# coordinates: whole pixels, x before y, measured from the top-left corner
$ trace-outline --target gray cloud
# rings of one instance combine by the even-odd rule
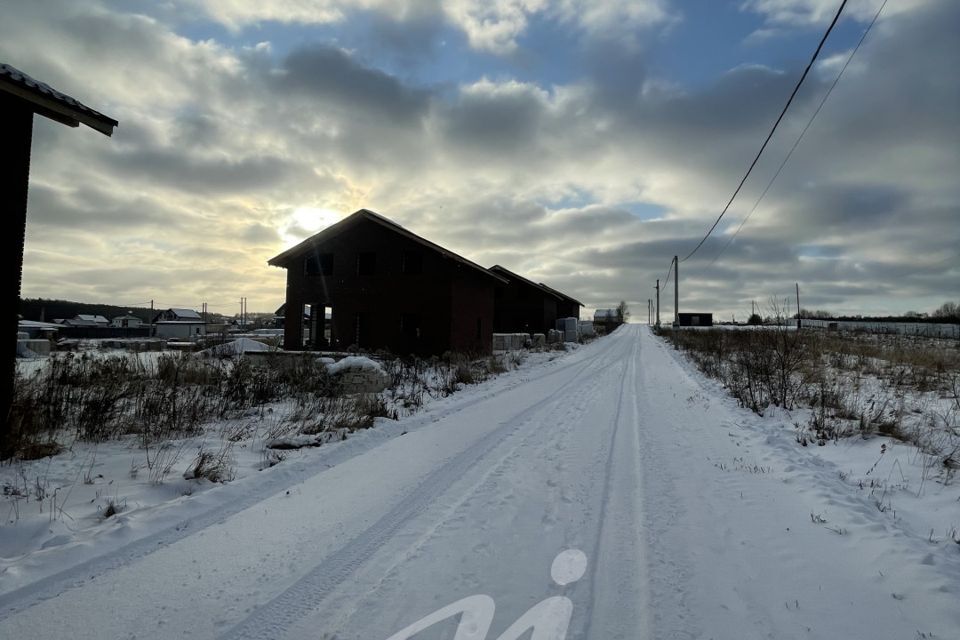
[[[646,67],[643,49],[633,42],[583,40],[583,78],[564,86],[548,87],[501,77],[464,79],[459,85],[424,87],[379,68],[360,54],[315,42],[277,60],[264,51],[189,40],[172,33],[178,22],[106,12],[78,3],[65,7],[69,21],[40,6],[18,8],[19,28],[0,24],[0,55],[122,120],[113,140],[44,123],[36,128],[25,294],[64,295],[73,291],[101,299],[159,289],[184,301],[240,289],[262,308],[273,308],[283,296],[283,272],[263,265],[284,243],[316,230],[295,214],[302,209],[349,211],[369,206],[484,265],[496,262],[563,289],[592,306],[610,306],[623,297],[640,310],[673,255],[691,250],[724,204],[800,72],[799,63],[782,70],[750,65],[729,72],[704,89],[682,89]],[[818,69],[714,239],[681,268],[684,303],[725,315],[789,290],[799,280],[806,300],[842,311],[896,311],[923,298],[931,308],[959,293],[956,220],[960,191],[960,90],[948,62],[960,58],[960,46],[951,29],[959,13],[948,3],[913,4],[876,28],[773,190],[720,260],[711,262],[754,200],[838,68],[831,59]],[[427,13],[378,14],[369,33],[380,33],[382,49],[412,65],[433,54],[441,18]],[[629,211],[637,203],[664,213],[656,220],[641,220]],[[111,275],[111,264],[139,264],[132,273]]]
[[[429,104],[429,93],[425,90],[408,87],[389,74],[363,65],[341,50],[325,46],[315,46],[297,50],[287,56],[278,75],[273,79],[276,92],[290,91],[312,98],[317,98],[354,114],[358,111],[385,118],[398,125],[411,125],[424,116]]]

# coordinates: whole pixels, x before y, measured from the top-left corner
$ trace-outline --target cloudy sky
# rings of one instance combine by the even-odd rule
[[[723,207],[773,122],[838,4],[838,0],[277,0],[178,0],[156,1],[64,0],[6,3],[0,23],[0,59],[120,120],[114,138],[37,119],[35,126],[23,295],[131,305],[149,300],[235,314],[244,295],[251,310],[271,310],[283,302],[284,271],[265,265],[268,258],[360,207],[373,209],[485,266],[497,263],[571,293],[593,308],[626,299],[639,317],[673,256],[691,251]],[[747,317],[751,301],[790,294],[799,280],[805,306],[856,313],[928,310],[960,295],[960,43],[960,4],[954,0],[892,0],[777,182],[721,258],[714,259],[755,202],[877,9],[881,0],[850,0],[846,13],[767,153],[715,234],[694,257],[681,265],[681,308]]]

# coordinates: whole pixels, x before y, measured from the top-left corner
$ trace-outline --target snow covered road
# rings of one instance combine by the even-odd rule
[[[573,605],[568,638],[960,638],[960,549],[929,545],[836,481],[836,470],[792,441],[792,434],[772,432],[695,374],[644,327],[628,326],[549,364],[505,376],[454,396],[440,407],[401,422],[393,437],[327,468],[307,469],[286,483],[193,527],[185,535],[159,539],[154,547],[123,555],[125,562],[92,561],[83,569],[48,578],[42,591],[28,586],[0,596],[0,638],[307,638],[383,640],[449,604],[481,593],[496,602],[488,640],[526,638],[522,630],[501,636],[523,614],[551,596],[566,596]],[[558,581],[551,563],[565,550],[583,551],[587,571]],[[418,639],[456,637],[455,616],[414,636]],[[826,511],[842,525],[842,535],[811,522],[811,514]],[[541,628],[532,640],[553,640],[564,637]]]

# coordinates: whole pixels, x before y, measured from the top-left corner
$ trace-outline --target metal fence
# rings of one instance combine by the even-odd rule
[[[908,335],[943,338],[951,338],[960,339],[960,324],[956,323],[902,322],[884,322],[802,319],[802,327],[807,328],[819,328],[843,331],[860,331],[872,333]]]

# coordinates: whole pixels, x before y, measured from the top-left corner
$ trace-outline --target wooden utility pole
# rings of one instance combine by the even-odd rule
[[[801,327],[800,301],[799,294],[799,283],[796,283],[796,289],[797,311],[797,329],[799,330]]]
[[[674,326],[679,328],[679,294],[678,290],[679,276],[679,265],[678,256],[674,256],[674,267],[675,289],[675,309]]]
[[[660,326],[659,301],[660,299],[660,294],[659,279],[657,279],[655,288],[656,290],[656,327],[659,328]]]

